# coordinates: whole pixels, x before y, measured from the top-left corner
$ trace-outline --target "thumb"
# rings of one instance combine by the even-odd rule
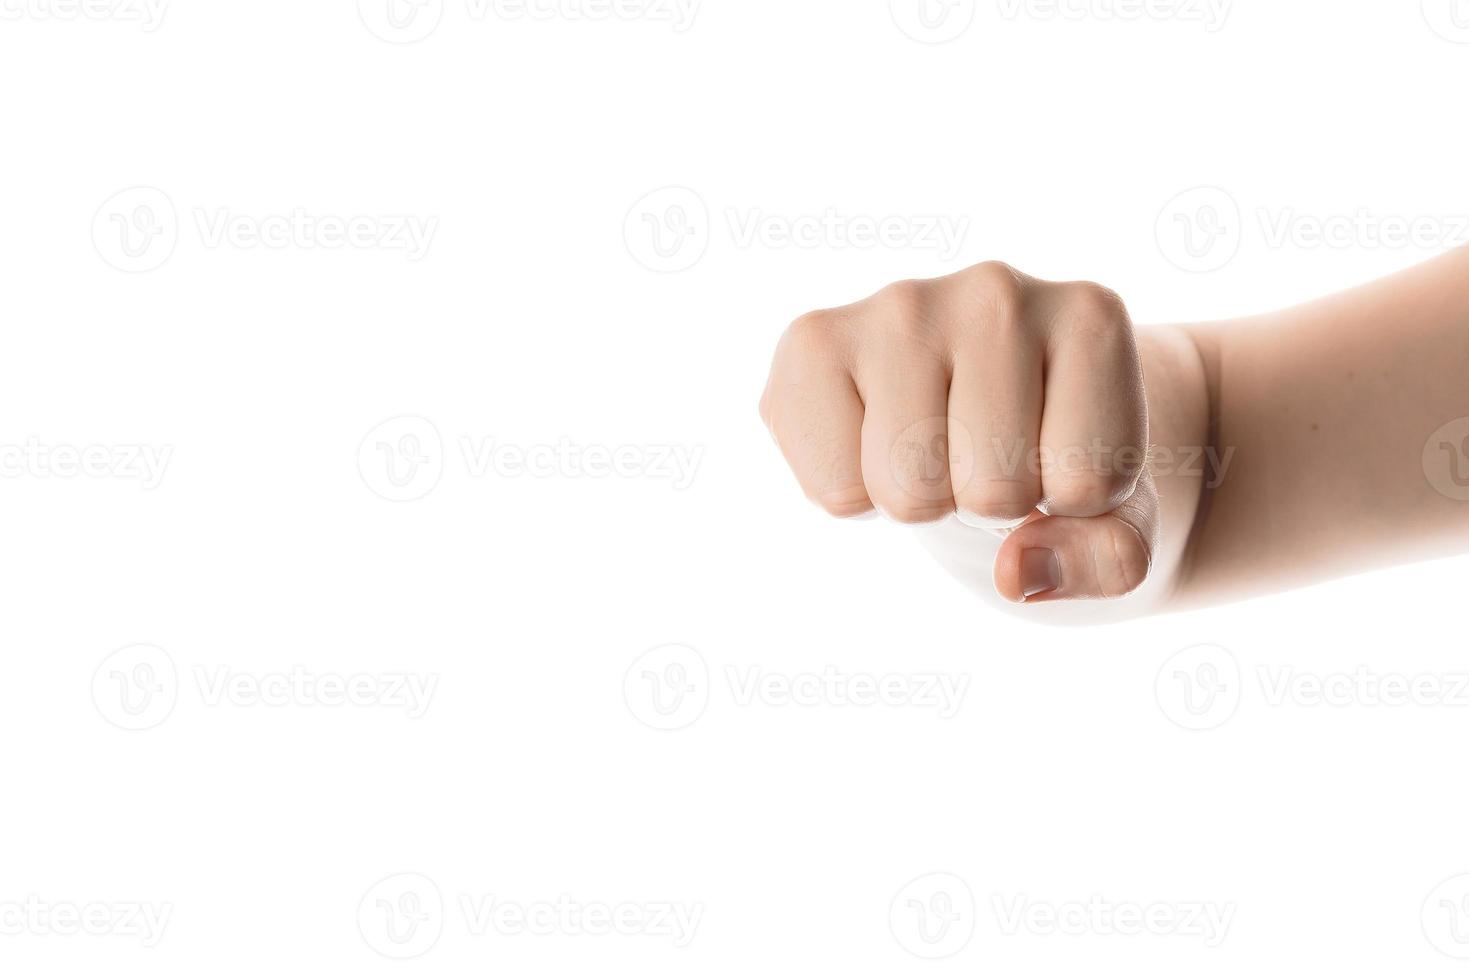
[[[1156,488],[1150,473],[1144,470],[1132,495],[1112,512],[1094,517],[1049,516],[1037,511],[1007,535],[995,559],[994,578],[997,591],[1011,601],[1028,603],[1067,599],[1111,599],[1125,596],[1141,586],[1150,571],[1159,531],[1159,508]]]

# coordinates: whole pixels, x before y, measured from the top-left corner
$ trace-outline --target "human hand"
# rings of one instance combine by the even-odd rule
[[[1137,589],[1149,574],[1159,529],[1158,495],[1146,464],[1148,417],[1141,362],[1129,315],[1117,295],[1093,283],[1041,281],[991,261],[940,279],[899,282],[851,306],[807,314],[794,321],[780,342],[759,411],[809,499],[837,518],[856,518],[878,511],[901,524],[928,524],[955,515],[968,526],[990,528],[1003,537],[993,564],[995,588],[1014,602],[1123,597]]]

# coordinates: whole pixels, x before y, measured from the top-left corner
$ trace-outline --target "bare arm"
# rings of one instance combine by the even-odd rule
[[[1177,577],[1176,601],[1187,606],[1275,590],[1379,566],[1462,552],[1469,546],[1469,504],[1448,494],[1469,498],[1469,473],[1462,473],[1469,423],[1433,436],[1446,425],[1469,415],[1469,250],[1460,250],[1383,280],[1297,308],[1236,322],[1189,327],[1205,368],[1215,446],[1233,456],[1218,488],[1201,490],[1199,517]]]
[[[904,283],[861,303],[800,319],[778,352],[761,410],[809,497],[840,518],[876,509],[916,529],[934,555],[978,595],[1037,621],[1094,623],[1218,602],[1378,566],[1461,551],[1469,546],[1469,269],[1467,249],[1376,283],[1304,307],[1235,322],[1133,330],[1124,309],[1091,284],[1047,283],[989,265],[929,283]],[[1126,450],[1133,444],[1148,446],[1146,467],[1128,467]]]

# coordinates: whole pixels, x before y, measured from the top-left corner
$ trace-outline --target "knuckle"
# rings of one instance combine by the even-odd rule
[[[1065,284],[1061,305],[1062,314],[1072,328],[1091,333],[1111,334],[1131,328],[1131,320],[1125,304],[1119,294],[1092,281]]]
[[[838,518],[849,518],[862,515],[872,510],[872,505],[864,487],[860,485],[834,488],[817,491],[808,494],[808,498],[830,516]]]
[[[824,350],[832,345],[836,337],[836,318],[831,311],[822,310],[807,313],[794,320],[787,329],[785,339],[790,348],[797,352],[812,352]]]
[[[953,501],[936,501],[915,499],[905,497],[904,499],[885,501],[882,507],[883,514],[897,523],[907,525],[918,525],[932,523],[942,519],[953,512]]]
[[[1049,509],[1056,513],[1068,516],[1097,516],[1114,510],[1131,492],[1134,480],[1129,474],[1098,469],[1079,469],[1060,473],[1047,473],[1045,481],[1046,501]]]
[[[1038,501],[1038,497],[1033,488],[1020,482],[991,480],[987,481],[975,481],[969,486],[956,490],[955,497],[958,508],[971,515],[993,521],[1011,521],[1023,519],[1029,515]]]
[[[988,261],[963,270],[951,277],[950,282],[959,292],[959,298],[965,308],[977,315],[967,323],[966,329],[983,333],[1015,334],[1022,331],[1026,325],[1024,310],[1027,286],[1026,277],[1009,265],[998,261]]]
[[[890,284],[873,297],[870,306],[878,325],[883,332],[900,341],[924,343],[931,339],[935,326],[931,313],[931,292],[929,284],[918,280],[905,280]]]
[[[1120,598],[1137,590],[1147,579],[1151,565],[1151,552],[1141,534],[1122,520],[1110,520],[1108,524],[1104,549],[1099,549],[1109,560],[1098,559],[1097,579],[1105,598]]]
[[[920,312],[927,300],[928,284],[920,280],[908,279],[891,283],[878,292],[874,298],[888,310],[902,313],[915,314]]]
[[[1004,262],[991,260],[976,265],[960,273],[972,287],[983,292],[999,305],[1017,306],[1024,293],[1024,277],[1016,269]]]

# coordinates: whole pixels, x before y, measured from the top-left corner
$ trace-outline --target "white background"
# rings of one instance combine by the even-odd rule
[[[993,257],[1048,278],[1094,278],[1122,292],[1140,323],[1233,316],[1310,298],[1420,261],[1464,240],[1469,12],[1462,1],[1230,3],[1221,23],[1201,4],[1043,6],[1000,0],[933,5],[930,32],[902,0],[705,0],[681,26],[660,6],[553,7],[543,16],[446,0],[391,28],[382,3],[176,0],[148,24],[130,3],[3,0],[0,383],[0,589],[6,621],[0,719],[8,770],[0,813],[0,972],[7,976],[1006,976],[1462,975],[1469,944],[1465,874],[1465,744],[1462,561],[1406,568],[1213,611],[1086,631],[1025,626],[980,607],[940,573],[903,528],[827,521],[800,497],[754,411],[776,336],[795,314]],[[863,705],[826,688],[797,704],[743,690],[752,668],[777,684],[831,669],[844,681],[885,679],[911,694],[937,674],[965,692],[951,718],[924,699]],[[1441,683],[1450,693],[1383,705],[1354,685],[1329,705],[1274,691],[1279,678],[1327,679],[1363,670]],[[830,211],[835,229],[888,218],[895,242],[861,248],[825,226],[801,248],[769,232]],[[1048,933],[1043,916],[1091,901],[1161,916],[1160,936],[1087,917]],[[590,935],[564,909],[618,908],[641,933]],[[966,225],[953,255],[904,236],[932,215]],[[272,217],[366,221],[338,248]],[[595,476],[543,447],[621,453],[621,473]],[[1425,217],[1430,240],[1385,244],[1360,228]],[[272,686],[292,677],[366,685],[354,704],[324,704],[321,688]],[[1223,936],[1166,920],[1198,906],[1231,916]],[[402,217],[434,229],[426,251],[392,247]],[[665,906],[698,912],[692,937],[655,923]],[[167,915],[162,935],[129,925],[129,902]],[[419,711],[396,695],[405,674],[435,687]],[[668,446],[698,460],[689,483],[658,461]],[[683,676],[685,700],[653,699],[652,680]],[[1327,246],[1309,228],[1346,217],[1352,230]],[[1216,702],[1183,702],[1187,679],[1213,682]],[[67,926],[68,909],[97,917],[94,936]],[[168,454],[152,481],[130,454]],[[472,914],[489,898],[508,912],[488,926]],[[517,473],[517,450],[547,465]]]

